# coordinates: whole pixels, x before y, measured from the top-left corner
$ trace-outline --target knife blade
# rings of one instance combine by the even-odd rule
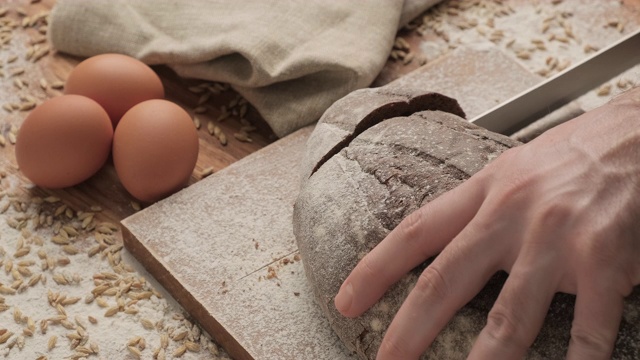
[[[626,70],[640,63],[640,29],[624,37],[620,40],[571,67],[483,113],[470,120],[472,122],[489,130],[507,135],[511,134],[581,96]]]

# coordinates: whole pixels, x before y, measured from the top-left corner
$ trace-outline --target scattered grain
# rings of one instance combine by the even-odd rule
[[[530,52],[525,50],[521,50],[516,53],[516,56],[521,59],[525,59],[526,60],[531,58],[531,54]]]
[[[227,138],[224,132],[221,132],[215,137],[219,140],[220,144],[224,146],[227,145]]]
[[[31,59],[32,62],[36,62],[38,61],[45,56],[50,52],[50,48],[47,46],[46,46],[42,48],[34,52],[34,53]]]
[[[61,235],[56,235],[52,237],[51,240],[54,244],[61,245],[69,245],[70,243],[70,239],[65,237]]]
[[[7,331],[1,335],[0,336],[0,344],[2,344],[6,343],[11,336],[13,336],[14,333],[10,331]]]
[[[56,203],[60,202],[60,198],[59,198],[55,196],[48,196],[44,198],[43,201],[49,203]]]
[[[49,352],[50,351],[54,348],[55,348],[57,341],[57,336],[55,335],[53,335],[49,338],[47,346]]]
[[[157,360],[164,360],[166,359],[165,350],[162,348],[158,348],[156,353],[154,355]]]
[[[210,135],[214,135],[216,131],[216,128],[220,129],[214,124],[214,122],[213,121],[209,121],[207,124],[207,130]]]
[[[16,292],[16,290],[10,287],[4,285],[0,285],[0,294],[5,295],[14,295]]]
[[[52,277],[55,282],[59,285],[68,285],[69,283],[69,281],[67,279],[63,274],[59,273],[55,273]]]
[[[12,133],[7,134],[9,142],[13,145],[15,145],[17,141],[16,135]]]
[[[89,249],[88,254],[89,257],[92,257],[98,253],[102,250],[102,247],[100,245],[96,245]]]
[[[187,351],[187,347],[185,345],[181,345],[173,351],[172,355],[175,357],[181,357]]]
[[[127,348],[131,354],[135,356],[138,359],[140,359],[142,355],[141,351],[137,348],[133,346],[128,346]]]
[[[29,279],[28,284],[28,286],[32,287],[34,286],[41,280],[42,274],[36,274],[38,275],[34,275]]]
[[[610,94],[611,90],[611,84],[603,84],[597,91],[597,95],[600,96],[606,96]]]
[[[199,106],[205,104],[208,100],[209,102],[210,96],[211,98],[211,93],[209,92],[207,92],[203,94],[199,97],[197,104]]]
[[[213,175],[214,170],[213,167],[207,167],[201,171],[200,176],[201,179],[210,176],[212,173]]]
[[[632,84],[630,80],[619,78],[616,84],[618,88],[622,89],[626,89],[628,87]]]
[[[403,60],[403,64],[406,65],[407,65],[412,62],[414,58],[414,53],[412,52],[408,52],[410,53],[407,53]]]
[[[206,88],[202,86],[191,86],[187,88],[189,92],[195,93],[197,94],[202,93],[206,91]]]
[[[50,84],[50,87],[57,90],[65,88],[64,87],[64,82],[60,81],[55,81]]]
[[[541,31],[544,35],[547,31],[548,31],[550,27],[550,23],[546,22],[544,22]]]
[[[66,253],[70,255],[74,255],[78,254],[79,251],[78,248],[71,244],[67,245],[62,246],[62,250]]]
[[[180,341],[185,339],[189,333],[188,331],[182,331],[182,332],[175,334],[172,338],[172,340],[176,341]]]
[[[30,44],[33,45],[45,43],[47,41],[47,37],[45,36],[37,36],[30,39]]]
[[[561,62],[558,63],[557,68],[556,68],[559,72],[564,70],[568,67],[570,66],[571,62],[569,59],[566,59]]]
[[[22,313],[20,309],[16,306],[14,306],[13,316],[14,320],[17,324],[21,324],[23,321],[22,317]]]
[[[185,348],[191,352],[199,352],[200,350],[200,345],[194,342],[190,341],[185,341],[184,344]]]
[[[30,253],[31,247],[29,246],[24,246],[15,252],[13,256],[15,258],[20,258]]]
[[[233,134],[233,136],[238,140],[242,142],[249,142],[247,143],[253,142],[253,138],[252,140],[246,133],[242,132],[238,132]]]
[[[19,67],[20,68],[15,68],[9,71],[11,76],[16,76],[21,75],[25,73],[25,68]]]

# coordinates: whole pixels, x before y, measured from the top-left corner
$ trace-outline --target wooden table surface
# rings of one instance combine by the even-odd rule
[[[0,109],[0,206],[7,204],[17,207],[31,199],[54,196],[76,213],[100,206],[101,210],[95,214],[96,221],[116,223],[137,211],[140,205],[124,189],[118,180],[111,160],[92,178],[74,187],[58,190],[49,190],[33,187],[17,168],[12,140],[28,112],[32,100],[39,104],[48,98],[62,94],[63,89],[54,89],[51,85],[64,80],[73,68],[81,59],[58,53],[53,49],[46,50],[50,45],[41,41],[46,31],[46,12],[52,8],[56,0],[2,0],[0,8],[0,107],[12,103],[25,106],[25,111]],[[373,85],[383,85],[462,44],[476,41],[476,37],[497,43],[532,72],[540,72],[545,69],[547,54],[534,52],[531,59],[520,58],[511,46],[508,33],[501,37],[488,21],[519,12],[519,4],[531,3],[523,0],[493,1],[452,0],[424,18],[427,24],[419,20],[398,34],[405,40],[397,42],[392,56]],[[207,113],[197,115],[202,125],[198,131],[200,143],[199,159],[189,184],[199,181],[206,169],[217,171],[276,140],[274,136],[254,109],[249,109],[243,121],[235,115],[221,122],[216,120],[224,107],[237,100],[237,93],[229,90],[211,98],[206,104]],[[603,37],[594,37],[594,44],[600,46],[624,32],[637,27],[640,11],[640,0],[623,0],[620,6],[594,20],[604,23],[593,31]],[[202,83],[198,80],[178,78],[168,67],[154,67],[165,85],[166,97],[182,106],[192,114],[200,95],[189,91],[188,87]],[[223,145],[206,131],[208,121],[212,121],[227,134],[228,143]],[[258,128],[249,134],[253,142],[241,142],[232,135],[239,131],[247,120]],[[577,16],[585,16],[589,6],[598,2],[593,0],[565,0],[564,3],[574,3]],[[477,11],[471,20],[457,14],[466,12],[458,4],[474,5],[494,12]],[[542,0],[540,9],[551,12],[560,3]],[[560,57],[565,44],[545,40]],[[574,52],[590,44],[586,42],[572,45]],[[11,202],[1,199],[5,192],[14,194]],[[437,16],[438,11],[447,16],[444,26]],[[477,33],[469,34],[469,27],[477,27]],[[532,31],[531,38],[541,35]],[[33,50],[34,41],[38,48]],[[583,20],[585,24],[592,20]]]

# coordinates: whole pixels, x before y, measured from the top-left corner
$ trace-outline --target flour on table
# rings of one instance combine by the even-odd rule
[[[498,47],[528,70],[544,78],[552,76],[592,55],[598,50],[612,44],[640,27],[640,23],[636,13],[625,8],[621,1],[580,0],[551,2],[547,1],[491,1],[462,0],[445,2],[427,12],[413,23],[413,30],[419,35],[432,40],[421,42],[417,51],[425,61],[432,61],[458,47],[481,44]],[[586,111],[602,105],[613,96],[640,84],[640,64],[609,81],[578,99],[579,105]],[[496,87],[503,81],[517,81],[506,76],[496,78]],[[480,96],[470,93],[468,97]]]
[[[153,280],[145,278],[146,273],[123,248],[118,225],[100,221],[100,209],[96,206],[86,209],[75,209],[52,197],[41,197],[29,193],[31,189],[18,188],[16,177],[3,175],[0,190],[0,318],[0,358],[39,359],[161,359],[165,358],[204,359],[229,359],[198,327],[186,318],[179,306],[164,294]]]

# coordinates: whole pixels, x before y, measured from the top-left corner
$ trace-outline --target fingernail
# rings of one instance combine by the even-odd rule
[[[350,309],[353,297],[353,288],[350,282],[343,284],[335,298],[334,302],[337,310],[343,314]]]

